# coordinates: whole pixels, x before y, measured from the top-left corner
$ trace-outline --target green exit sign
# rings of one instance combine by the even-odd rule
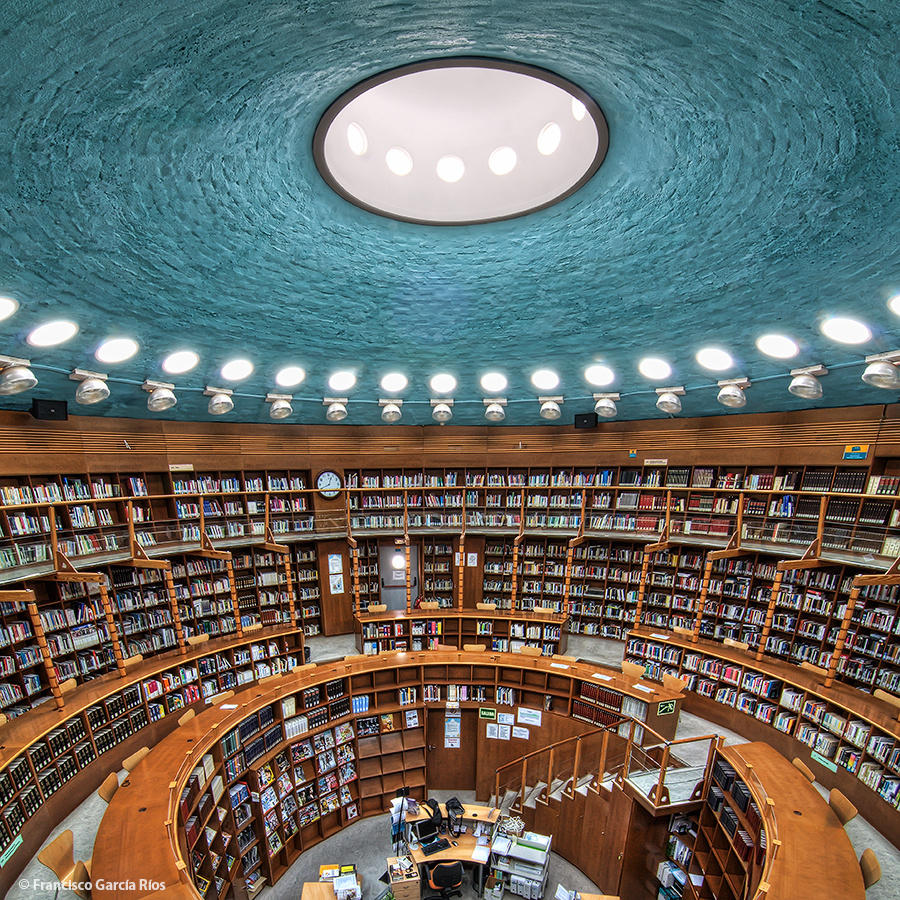
[[[660,716],[674,714],[676,710],[676,699],[658,702],[657,715]]]
[[[479,708],[479,719],[485,719],[494,720],[496,717],[496,710],[489,708]]]

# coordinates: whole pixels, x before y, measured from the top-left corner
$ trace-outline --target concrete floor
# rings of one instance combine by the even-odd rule
[[[355,862],[363,876],[364,900],[372,900],[379,895],[383,886],[378,880],[384,869],[384,857],[391,852],[388,816],[365,818],[306,852],[276,886],[265,888],[260,895],[261,900],[278,900],[283,897],[299,898],[303,881],[317,881],[319,864],[335,862]],[[868,822],[858,816],[847,824],[846,830],[858,856],[868,846],[874,850],[882,866],[882,880],[867,891],[866,900],[900,900],[900,853]],[[75,833],[75,859],[88,859],[92,853],[94,838],[107,804],[93,794],[60,824],[59,830],[70,828]],[[614,666],[621,664],[624,646],[623,642],[570,634],[567,653],[583,659]],[[591,884],[580,871],[554,854],[545,899],[552,900],[557,884],[584,892],[599,892],[599,887]],[[51,900],[47,892],[31,887],[35,881],[47,880],[49,873],[34,857],[27,866],[5,900]],[[312,662],[331,660],[356,652],[353,636],[309,638]],[[714,733],[725,735],[726,743],[745,742],[745,738],[683,711],[676,735],[678,739]],[[690,764],[700,764],[700,756],[705,760],[705,745],[682,746],[679,755]],[[74,900],[75,894],[60,891],[60,900]],[[828,793],[821,786],[815,785],[824,796]],[[468,880],[469,896],[474,896]],[[465,791],[457,794],[465,800]]]

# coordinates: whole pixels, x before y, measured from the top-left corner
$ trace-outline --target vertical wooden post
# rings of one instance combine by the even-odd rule
[[[406,612],[409,616],[412,612],[411,589],[411,558],[408,527],[408,490],[404,490],[403,522],[404,540],[405,570],[406,598]]]
[[[641,574],[639,585],[634,627],[640,629],[643,603],[646,590],[646,585],[650,559],[652,555],[651,551],[644,549],[643,556]]]
[[[55,571],[59,571],[60,567],[59,560],[58,538],[55,509],[52,505],[48,507],[48,516],[50,528],[51,556],[52,561]]]
[[[57,709],[64,709],[65,703],[59,686],[59,682],[49,649],[34,596],[32,591],[32,599],[26,602],[26,607],[32,624],[32,628],[40,651],[49,686]]]
[[[576,739],[575,751],[573,763],[573,768],[572,779],[568,793],[569,797],[574,797],[579,775],[582,752],[582,737]]]
[[[175,628],[179,652],[182,656],[187,654],[187,647],[183,631],[173,577],[170,564],[164,570],[164,578],[169,598],[169,603],[173,621]]]
[[[520,521],[519,532],[513,542],[513,551],[511,581],[510,610],[514,612],[516,608],[517,586],[517,578],[519,547],[524,536],[525,512],[524,513],[525,499],[525,493],[524,488],[521,492],[520,507]]]
[[[847,634],[854,610],[860,594],[860,586],[853,585],[842,619],[838,635],[828,667],[827,673],[824,683],[824,687],[830,687],[833,683],[846,640]]]
[[[120,677],[125,677],[126,671],[124,664],[124,656],[112,606],[106,584],[105,579],[98,584],[101,602],[114,655],[117,671]]]
[[[296,612],[294,591],[289,553],[281,553],[286,579],[286,584],[289,600],[289,622],[292,628],[297,627],[296,618]],[[303,630],[301,626],[301,634]]]
[[[828,499],[828,495],[823,495],[820,500],[819,516],[817,526],[817,533],[816,537],[818,550],[819,554],[821,552],[823,535],[824,534],[825,518]]]
[[[228,557],[225,559],[226,569],[229,581],[230,594],[232,602],[233,612],[235,617],[236,633],[239,638],[243,636],[243,631],[236,588],[231,554],[229,553]],[[261,619],[261,610],[260,612],[260,621]]]
[[[768,636],[770,632],[775,612],[776,605],[780,593],[783,577],[783,571],[777,570],[772,586],[769,603],[767,608],[766,617],[760,635],[760,640],[755,657],[757,661],[762,659],[764,654]]]
[[[654,805],[658,806],[662,804],[663,791],[665,787],[665,775],[669,760],[670,752],[670,747],[668,743],[664,746],[658,779],[654,794],[650,798]]]
[[[552,745],[548,753],[547,773],[546,777],[545,802],[549,802],[552,787],[554,770],[554,757],[555,749]]]
[[[352,533],[351,524],[350,495],[349,490],[345,490],[345,503],[347,519],[346,524],[347,540],[350,550],[352,571],[354,613],[361,613],[361,606],[359,580],[359,551],[358,544]],[[320,598],[320,606],[323,599],[324,598]]]
[[[691,639],[692,643],[698,643],[701,627],[702,619],[705,608],[711,576],[715,561],[707,556],[704,567],[704,571],[701,584],[701,589],[695,612],[695,619]]]
[[[671,512],[672,500],[672,494],[671,490],[667,490],[666,495],[665,524],[664,530],[666,534],[670,533]]]
[[[462,524],[459,541],[459,564],[457,568],[457,599],[456,606],[458,610],[462,611],[464,600],[464,584],[465,564],[466,560],[465,555],[465,546],[466,528],[467,522],[466,518],[467,514],[465,505],[466,495],[465,489],[462,493],[463,504],[462,511]]]
[[[129,555],[133,558],[138,556],[136,548],[136,539],[133,514],[133,501],[129,499],[126,503],[126,516],[128,528],[129,542]]]
[[[609,744],[610,730],[608,725],[601,736],[601,749],[597,775],[596,789],[599,790],[606,773],[609,748]]]

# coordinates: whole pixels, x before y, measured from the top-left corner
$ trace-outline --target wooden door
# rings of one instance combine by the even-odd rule
[[[475,709],[461,709],[460,732],[460,748],[445,748],[445,711],[441,709],[433,709],[429,708],[426,713],[427,771],[427,785],[429,789],[444,790],[474,790],[476,781],[477,718]]]

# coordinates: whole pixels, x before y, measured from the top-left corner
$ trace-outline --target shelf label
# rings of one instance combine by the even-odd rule
[[[600,680],[609,682],[613,680],[611,676],[605,674],[599,673],[593,673],[591,677]]]
[[[663,467],[668,465],[668,458],[652,459],[644,458],[644,466],[659,466]]]
[[[187,472],[194,471],[194,465],[191,463],[179,463],[175,464],[169,464],[169,472]]]
[[[836,773],[838,770],[837,764],[818,753],[814,749],[811,753],[811,757],[817,762],[831,771]]]
[[[843,455],[843,460],[863,460],[867,459],[869,450],[869,444],[860,444],[858,445],[845,445]]]
[[[479,719],[488,719],[492,720],[496,718],[496,709],[486,708],[479,708]]]
[[[12,842],[0,856],[0,867],[3,867],[7,863],[14,853],[23,842],[23,838],[21,834],[18,834]]]
[[[659,716],[674,714],[676,710],[676,700],[672,699],[667,701],[662,701],[658,703],[657,714]]]

